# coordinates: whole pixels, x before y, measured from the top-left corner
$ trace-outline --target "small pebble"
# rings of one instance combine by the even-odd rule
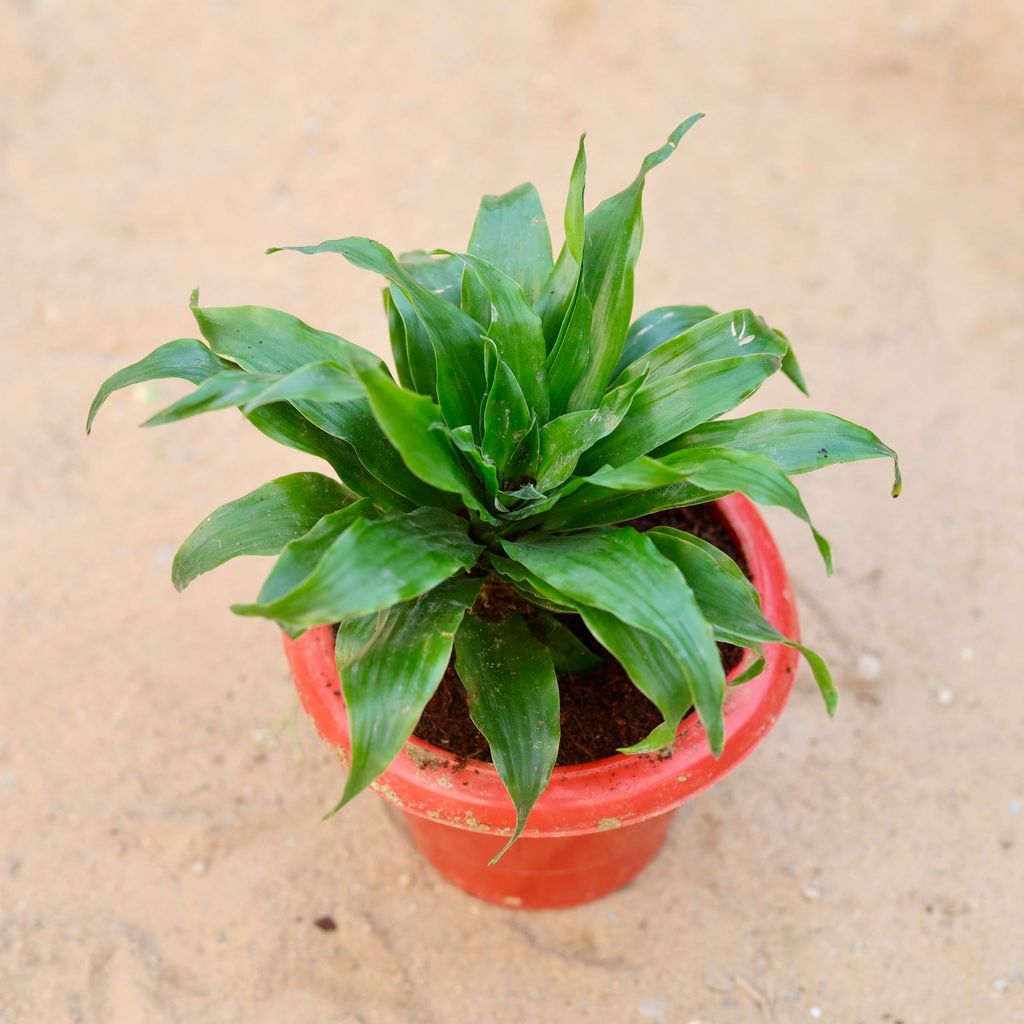
[[[403,888],[408,888],[411,883],[411,876],[405,872],[398,875],[396,880],[398,885]]]
[[[997,993],[1002,993],[1008,990],[1009,986],[1009,981],[1005,978],[1000,977],[993,980],[992,987]]]
[[[922,28],[919,22],[911,18],[906,18],[899,24],[899,31],[901,36],[907,40],[913,41],[921,38],[922,34]]]
[[[191,866],[191,870],[194,874],[199,875],[205,874],[208,869],[209,865],[208,861],[200,859],[194,862]]]
[[[881,674],[882,665],[880,659],[876,656],[867,652],[862,652],[857,659],[855,667],[855,673],[858,679],[865,682],[872,682],[878,680]]]
[[[822,1018],[822,1011],[818,1006],[814,1006],[810,1008],[809,1013],[812,1019],[818,1020]]]
[[[724,972],[713,966],[705,972],[704,980],[707,987],[715,991],[722,992],[728,992],[733,989],[734,983],[731,977]]]
[[[947,687],[941,687],[936,692],[936,699],[939,704],[943,706],[948,706],[955,700],[955,694],[953,690]]]
[[[1009,803],[1009,810],[1011,815],[1015,817],[1019,815],[1021,806],[1020,801],[1016,799],[1012,799]]]
[[[666,1012],[666,1004],[664,999],[656,999],[658,1000],[647,1001],[642,1003],[637,1006],[638,1013],[644,1018],[658,1022],[658,1024],[665,1024],[667,1019]]]
[[[962,660],[967,661],[973,660],[974,656],[974,650],[969,647],[964,647],[961,652],[961,656]]]
[[[819,900],[822,894],[821,888],[816,883],[810,883],[804,887],[801,894],[807,901],[814,902]]]
[[[315,926],[322,931],[327,932],[332,932],[337,930],[337,924],[333,917],[325,915],[318,918],[314,921]]]

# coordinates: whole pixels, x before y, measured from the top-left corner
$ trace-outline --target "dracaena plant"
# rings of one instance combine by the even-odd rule
[[[88,423],[113,390],[156,378],[182,378],[198,386],[146,422],[161,425],[220,408],[237,407],[256,428],[278,442],[324,459],[337,477],[307,471],[283,476],[216,510],[187,538],[172,563],[176,588],[239,554],[279,556],[255,601],[234,606],[235,613],[274,620],[293,636],[321,624],[338,624],[336,654],[351,730],[350,769],[339,808],[382,774],[409,738],[451,659],[518,815],[512,842],[550,778],[559,743],[559,673],[594,657],[565,625],[575,615],[660,711],[664,722],[625,753],[652,752],[672,742],[682,718],[695,708],[716,756],[723,749],[726,681],[716,641],[753,650],[744,679],[758,673],[765,643],[789,644],[803,652],[831,713],[837,699],[826,665],[816,653],[779,633],[763,616],[756,591],[730,557],[690,534],[662,526],[644,533],[623,523],[645,514],[708,502],[737,491],[762,504],[783,506],[808,524],[827,566],[831,556],[789,477],[835,463],[895,455],[873,432],[825,412],[785,409],[720,420],[779,370],[804,392],[806,388],[787,336],[747,308],[718,313],[705,306],[665,305],[631,321],[645,176],[668,157],[699,115],[684,121],[623,190],[584,214],[586,159],[582,138],[571,174],[564,216],[565,240],[556,260],[538,193],[530,184],[482,200],[466,252],[394,254],[377,241],[352,236],[294,249],[303,253],[334,253],[383,277],[394,376],[377,355],[272,308],[191,306],[201,337],[173,340],[105,381],[92,404]],[[517,591],[516,611],[496,614],[487,593]]]

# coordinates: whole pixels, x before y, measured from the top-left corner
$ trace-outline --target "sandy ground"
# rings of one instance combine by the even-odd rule
[[[315,3],[179,4],[6,0],[0,7],[3,436],[0,739],[0,1020],[5,1024],[572,1022],[956,1024],[1024,1021],[1024,788],[1021,605],[1024,138],[1021,7],[1017,2],[534,3]],[[306,462],[266,441],[230,413],[152,432],[130,429],[180,386],[151,386],[113,399],[88,444],[81,429],[90,393],[104,374],[193,327],[185,303],[197,283],[208,302],[272,304],[383,350],[377,281],[337,260],[261,256],[263,246],[367,232],[399,248],[463,243],[479,196],[533,177],[557,222],[578,131],[589,129],[592,197],[617,189],[678,119],[697,108],[711,115],[651,179],[638,308],[675,300],[757,308],[792,336],[819,406],[871,425],[903,453],[907,492],[894,504],[881,462],[806,477],[805,495],[837,551],[837,576],[828,582],[801,527],[771,515],[794,575],[807,636],[830,656],[846,699],[830,724],[805,673],[781,724],[745,768],[683,810],[663,857],[628,890],[579,911],[526,915],[486,907],[437,882],[372,795],[326,825],[318,818],[339,794],[339,769],[300,717],[273,628],[229,615],[227,603],[254,594],[265,565],[239,562],[175,597],[167,569],[178,540],[213,506]],[[760,404],[801,404],[781,380]]]

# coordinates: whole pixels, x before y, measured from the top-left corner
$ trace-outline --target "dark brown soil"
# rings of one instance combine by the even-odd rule
[[[572,765],[603,758],[644,738],[662,719],[655,706],[635,688],[622,666],[597,645],[577,616],[563,616],[561,621],[605,660],[602,666],[582,673],[560,673],[561,737],[557,765]],[[465,759],[491,760],[487,743],[470,718],[465,692],[455,670],[453,657],[437,691],[425,709],[414,735]],[[729,527],[712,506],[697,506],[658,513],[632,520],[628,525],[644,531],[659,525],[676,527],[711,542],[731,556],[749,577],[749,568]],[[509,588],[487,587],[475,611],[479,614],[498,616],[506,609],[529,616],[535,609]],[[726,671],[740,663],[742,649],[722,644],[718,645]]]

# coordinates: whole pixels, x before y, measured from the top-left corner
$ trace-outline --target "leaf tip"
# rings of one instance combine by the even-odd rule
[[[894,452],[891,453],[894,460],[894,479],[891,490],[891,497],[898,498],[902,492],[902,478],[899,463],[898,455]]]
[[[506,854],[521,834],[525,826],[525,821],[520,821],[517,825],[515,830],[508,840],[495,856],[489,860],[487,866],[490,867],[496,865]]]
[[[198,307],[199,299],[199,287],[194,287],[191,292],[189,299],[189,308],[194,310]]]

